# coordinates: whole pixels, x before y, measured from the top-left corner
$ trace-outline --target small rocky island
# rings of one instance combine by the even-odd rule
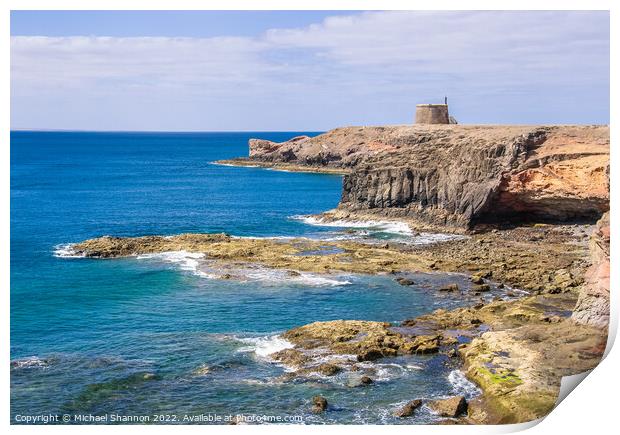
[[[344,174],[342,196],[339,207],[315,217],[321,220],[396,220],[407,223],[414,231],[431,231],[467,235],[447,241],[420,246],[397,243],[364,243],[360,241],[316,241],[305,239],[239,239],[225,234],[191,234],[126,238],[100,237],[72,245],[74,255],[108,258],[178,250],[202,253],[221,270],[249,263],[285,270],[292,275],[305,272],[330,274],[342,272],[391,274],[401,285],[413,285],[407,274],[414,272],[456,272],[469,275],[475,295],[484,295],[492,284],[510,292],[523,291],[523,296],[495,300],[479,299],[464,308],[436,311],[395,324],[358,319],[338,320],[301,325],[281,335],[293,345],[272,355],[273,359],[296,369],[283,375],[286,381],[315,370],[329,377],[344,369],[357,370],[362,363],[396,355],[442,352],[458,362],[465,376],[482,389],[482,395],[468,403],[462,396],[425,403],[416,396],[401,409],[393,410],[394,415],[407,419],[423,404],[451,422],[497,424],[529,421],[547,415],[556,403],[562,376],[583,372],[597,365],[606,347],[609,310],[609,128],[605,126],[468,126],[453,124],[424,124],[408,126],[342,127],[314,137],[298,136],[280,144],[260,139],[251,139],[249,156],[221,163],[282,169]],[[324,353],[356,355],[357,360],[335,364],[318,362]],[[314,412],[329,412],[328,398],[314,397]],[[432,291],[459,293],[457,284]],[[373,383],[372,377],[362,376],[359,383]],[[220,279],[235,279],[234,274],[222,273]]]

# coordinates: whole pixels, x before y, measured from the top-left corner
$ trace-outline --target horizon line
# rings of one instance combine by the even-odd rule
[[[11,128],[9,132],[78,132],[101,133],[267,133],[290,132],[305,132],[312,133],[329,131],[324,129],[320,130],[111,130],[69,129],[27,128]]]
[[[359,127],[363,128],[368,127],[410,126],[431,125],[476,126],[547,126],[551,127],[556,126],[609,126],[611,123],[520,123],[510,124],[486,123],[440,124],[424,124],[406,123],[408,124],[354,125],[346,125],[334,127],[326,129],[302,129],[280,130],[113,130],[81,129],[27,128],[10,128],[8,132],[79,132],[102,133],[275,133],[294,132],[321,133],[340,128],[344,128]]]

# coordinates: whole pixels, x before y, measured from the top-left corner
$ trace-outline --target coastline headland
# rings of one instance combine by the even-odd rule
[[[222,234],[186,234],[174,236],[102,237],[71,245],[72,255],[96,258],[110,258],[180,250],[199,253],[221,268],[253,263],[290,272],[391,274],[402,285],[411,285],[408,272],[457,272],[469,275],[476,298],[489,291],[489,284],[506,289],[507,298],[481,299],[473,305],[452,310],[439,310],[411,319],[404,319],[397,325],[363,319],[319,322],[299,326],[281,334],[292,346],[271,356],[295,368],[288,379],[317,369],[328,377],[345,368],[336,364],[317,365],[312,358],[319,348],[323,353],[356,355],[358,363],[403,354],[440,352],[459,361],[462,372],[482,390],[481,396],[466,403],[463,397],[424,403],[455,423],[518,423],[543,417],[555,407],[562,376],[579,373],[597,366],[606,346],[609,315],[609,132],[608,126],[497,126],[419,125],[405,126],[339,128],[312,138],[301,136],[282,143],[251,139],[249,157],[219,162],[225,164],[344,174],[342,198],[338,208],[315,217],[322,220],[400,220],[414,231],[429,230],[468,235],[441,242],[417,246],[400,242],[320,241],[305,239],[238,238]],[[405,419],[425,400],[412,396],[410,409],[398,411]],[[428,291],[459,292],[454,285]],[[235,279],[234,274],[225,274],[218,279]]]
[[[604,126],[409,125],[374,127],[345,127],[335,129],[314,137],[300,136],[281,143],[258,139],[249,140],[249,158],[228,160],[227,164],[262,166],[277,169],[337,173],[344,173],[342,197],[338,209],[324,216],[339,218],[352,214],[374,215],[384,218],[404,219],[416,228],[433,228],[438,231],[466,231],[480,224],[513,221],[553,222],[582,220],[595,221],[609,208],[609,128]]]

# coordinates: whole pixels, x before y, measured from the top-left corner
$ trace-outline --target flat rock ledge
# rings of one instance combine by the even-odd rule
[[[384,357],[400,355],[433,353],[438,351],[442,342],[442,335],[407,335],[391,330],[391,323],[351,320],[336,320],[325,322],[317,322],[302,326],[285,332],[282,337],[295,345],[295,349],[307,350],[321,348],[333,354],[356,355],[357,361],[372,361]],[[281,360],[285,360],[284,355],[277,355]]]
[[[457,353],[467,377],[482,389],[484,395],[469,402],[467,415],[460,419],[472,423],[511,423],[528,421],[545,416],[553,407],[559,391],[561,377],[591,369],[599,363],[606,345],[606,329],[584,319],[599,319],[604,325],[606,310],[603,305],[595,304],[596,310],[590,310],[588,300],[592,300],[590,272],[608,260],[605,252],[608,231],[603,221],[597,228],[575,225],[535,225],[472,235],[466,239],[421,247],[403,246],[390,243],[387,247],[350,242],[315,242],[302,239],[281,240],[236,238],[223,234],[187,234],[175,236],[149,236],[132,238],[102,237],[73,245],[74,252],[89,257],[108,258],[180,250],[204,253],[206,259],[224,264],[257,263],[272,267],[320,272],[395,273],[402,271],[443,271],[468,273],[476,283],[489,280],[530,291],[530,295],[516,300],[484,303],[448,311],[441,310],[401,322],[398,327],[388,323],[353,320],[317,322],[287,331],[282,335],[295,346],[271,357],[295,368],[300,374],[315,372],[331,377],[344,369],[351,370],[366,361],[397,355],[432,352]],[[353,361],[320,363],[311,356],[319,350],[328,355],[354,355]],[[326,255],[298,255],[319,248],[319,244],[334,246],[339,253]],[[458,334],[470,338],[470,344],[458,344]],[[360,375],[372,378],[372,374],[361,370]],[[589,245],[592,230],[595,242]],[[354,386],[363,386],[361,378]]]
[[[233,237],[226,234],[184,234],[168,236],[116,237],[107,236],[91,239],[71,245],[72,255],[93,258],[113,258],[174,251],[185,251],[204,254],[204,259],[213,263],[214,268],[253,264],[286,270],[319,273],[383,273],[396,274],[402,272],[457,272],[480,275],[484,278],[532,292],[560,293],[573,291],[582,284],[584,272],[588,265],[588,239],[593,227],[578,225],[534,225],[503,230],[490,231],[451,241],[419,246],[404,245],[394,242],[383,244],[368,244],[352,241],[327,242],[304,239],[258,239]]]

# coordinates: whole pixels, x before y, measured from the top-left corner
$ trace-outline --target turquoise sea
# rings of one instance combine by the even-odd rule
[[[215,160],[247,155],[247,142],[251,136],[280,141],[309,132],[239,133],[119,133],[15,131],[11,133],[11,412],[13,423],[24,423],[23,416],[50,415],[147,416],[149,424],[164,415],[164,423],[208,422],[208,415],[237,415],[295,416],[304,423],[428,423],[437,419],[424,408],[411,419],[400,420],[390,416],[395,407],[409,400],[461,394],[476,395],[476,388],[463,379],[452,360],[442,355],[401,357],[381,360],[373,365],[375,384],[365,387],[351,387],[351,372],[328,378],[316,376],[284,383],[279,377],[289,369],[272,362],[267,354],[285,346],[277,333],[317,320],[358,319],[398,322],[441,307],[455,307],[468,302],[459,297],[440,296],[433,288],[442,283],[457,282],[466,289],[468,280],[458,275],[415,275],[416,286],[402,287],[389,276],[318,276],[309,274],[293,280],[269,269],[251,270],[245,282],[216,280],[198,270],[196,255],[181,253],[112,260],[102,260],[67,257],[66,244],[101,235],[129,236],[191,232],[224,232],[237,236],[298,236],[329,239],[351,237],[368,240],[393,239],[407,243],[425,242],[396,225],[353,223],[339,227],[314,225],[302,216],[334,208],[340,199],[341,176],[287,172],[216,165]],[[311,398],[320,393],[330,401],[330,411],[317,416],[309,412]]]

